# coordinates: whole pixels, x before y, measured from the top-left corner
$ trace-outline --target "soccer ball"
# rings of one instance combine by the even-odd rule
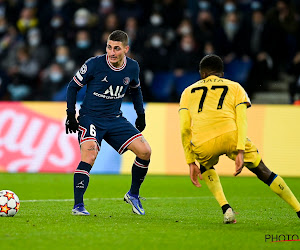
[[[20,206],[20,202],[18,196],[13,192],[9,190],[4,190],[0,191],[0,216],[5,217],[11,217],[15,215],[18,211]]]

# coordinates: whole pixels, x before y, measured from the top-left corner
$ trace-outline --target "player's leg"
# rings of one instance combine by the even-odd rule
[[[270,187],[270,189],[278,195],[292,207],[296,211],[299,218],[300,218],[300,204],[283,179],[279,176],[266,167],[261,158],[255,145],[248,139],[246,141],[244,157],[244,165],[252,172],[257,175],[258,178]]]
[[[125,194],[124,199],[126,202],[132,204],[133,212],[144,216],[145,212],[140,201],[139,191],[148,171],[148,166],[150,162],[151,149],[147,141],[146,141],[142,135],[141,137],[132,142],[127,148],[136,154],[136,158],[133,164],[131,174],[132,172],[132,178],[130,190]]]
[[[218,175],[213,166],[207,170],[204,166],[200,165],[200,169],[202,176],[202,177],[206,183],[209,189],[219,204],[221,208],[224,215],[224,222],[225,224],[236,223],[235,216],[235,214],[233,210],[229,204],[226,198]]]
[[[72,212],[73,215],[89,215],[89,212],[85,209],[83,199],[84,193],[86,192],[89,182],[90,172],[97,156],[99,149],[100,151],[100,146],[98,143],[97,139],[99,131],[97,133],[95,125],[92,122],[88,117],[84,117],[79,119],[79,124],[80,122],[79,129],[78,138],[80,146],[81,160],[77,167],[74,173],[73,186],[74,184],[74,206]]]
[[[150,160],[151,153],[151,149],[149,145],[140,132],[129,122],[123,117],[119,117],[111,121],[111,125],[109,130],[104,139],[120,154],[124,153],[125,151],[130,150],[137,156],[133,164],[132,169],[132,178],[130,190],[125,194],[124,199],[126,202],[132,205],[133,212],[144,216],[145,212],[140,201],[139,192],[141,185],[143,182],[147,173]]]
[[[211,192],[219,204],[223,212],[224,216],[224,223],[228,224],[236,222],[234,213],[226,198],[218,175],[213,166],[217,164],[219,160],[219,156],[223,154],[226,146],[228,142],[226,141],[228,136],[226,133],[225,135],[215,138],[204,143],[198,147],[193,147],[193,150],[196,154],[197,160],[200,164],[200,169],[202,176],[208,187]]]
[[[250,171],[257,175],[258,178],[270,187],[270,189],[280,197],[292,207],[297,214],[300,219],[300,204],[288,186],[282,178],[278,175],[269,170],[263,162],[261,159],[257,167],[252,168],[248,167]]]
[[[89,214],[84,207],[83,197],[85,192],[87,189],[89,183],[90,173],[91,170],[98,153],[98,147],[96,142],[94,141],[86,141],[88,142],[84,142],[81,146],[81,160],[77,168],[74,173],[74,207],[72,211],[73,215],[89,215]]]
[[[151,150],[150,146],[143,136],[140,137],[140,138],[132,142],[128,147],[128,149],[132,151],[136,156],[136,158],[133,164],[132,169],[132,178],[131,187],[129,191],[130,194],[137,197],[139,196],[139,193],[140,187],[144,180],[148,171],[148,166],[150,162]]]

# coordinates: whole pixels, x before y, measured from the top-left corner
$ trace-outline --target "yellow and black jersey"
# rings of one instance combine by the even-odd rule
[[[181,126],[183,143],[187,146],[191,143],[195,145],[199,145],[222,134],[232,131],[237,130],[236,117],[236,107],[240,104],[246,104],[249,108],[251,105],[250,99],[243,88],[239,83],[215,76],[210,76],[197,82],[186,88],[182,94],[180,102],[180,111],[187,110],[187,112],[180,112],[185,114],[181,115]],[[192,152],[186,152],[186,156],[191,153]],[[189,157],[191,162],[193,157]],[[189,151],[186,148],[185,151]]]

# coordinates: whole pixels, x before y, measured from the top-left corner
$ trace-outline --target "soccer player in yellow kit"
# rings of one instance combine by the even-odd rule
[[[235,161],[235,171],[234,176],[237,176],[245,166],[256,175],[259,179],[265,183],[277,194],[292,207],[300,219],[300,204],[282,178],[271,171],[266,167],[261,158],[255,145],[246,137],[247,127],[246,109],[252,105],[245,91],[239,83],[223,78],[223,62],[219,56],[211,54],[204,57],[201,61],[199,66],[202,79],[188,87],[182,93],[179,112],[180,116],[180,121],[181,135],[186,161],[190,169],[190,177],[193,184],[197,187],[201,187],[198,178],[204,179],[207,185],[221,207],[224,215],[224,223],[236,223],[235,214],[228,202],[224,194],[218,175],[213,166],[217,164],[220,156],[224,154],[231,159]],[[200,165],[200,169],[195,163],[196,159]]]

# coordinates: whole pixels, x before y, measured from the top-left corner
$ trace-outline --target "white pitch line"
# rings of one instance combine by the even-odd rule
[[[147,200],[164,199],[177,199],[175,200],[182,199],[201,199],[214,198],[211,196],[203,196],[201,197],[149,197],[145,199]],[[65,202],[74,201],[74,199],[46,199],[42,200],[21,200],[21,202]],[[123,198],[85,198],[85,200],[123,200]]]

